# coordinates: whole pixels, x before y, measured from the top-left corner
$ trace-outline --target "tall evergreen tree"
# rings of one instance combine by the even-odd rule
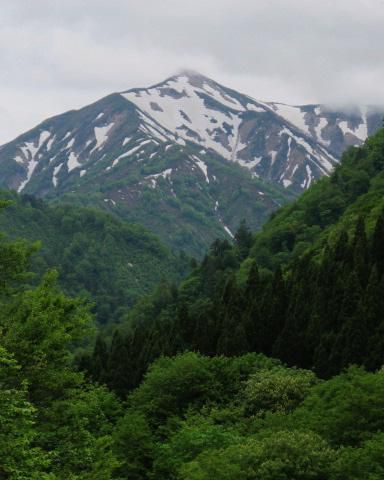
[[[366,238],[365,224],[364,220],[362,216],[360,216],[357,221],[355,232],[353,240],[353,259],[354,269],[356,273],[361,286],[364,288],[368,280],[369,270],[369,253],[367,237]]]
[[[361,307],[362,291],[358,277],[357,272],[352,272],[349,276],[345,287],[344,298],[339,311],[337,322],[339,329],[333,349],[331,353],[330,359],[333,369],[333,373],[336,373],[345,367],[353,363],[361,364],[365,355],[366,341],[366,330],[365,319],[361,317]]]
[[[381,214],[378,218],[376,223],[374,232],[372,238],[372,257],[373,263],[375,263],[377,267],[379,278],[384,272],[384,214]]]
[[[246,220],[243,219],[240,223],[239,227],[235,234],[235,243],[239,252],[239,256],[241,260],[247,257],[253,242],[253,237],[251,232],[247,225]]]
[[[130,375],[132,368],[128,349],[127,340],[123,337],[117,329],[113,336],[113,337],[108,358],[107,371],[107,380],[108,386],[122,398],[124,398],[130,388],[132,388]]]
[[[108,349],[107,345],[105,341],[99,333],[96,340],[92,358],[92,368],[91,375],[94,380],[100,383],[105,383],[107,379],[108,357]]]

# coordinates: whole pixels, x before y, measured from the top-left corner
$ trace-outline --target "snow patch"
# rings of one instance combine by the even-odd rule
[[[174,140],[174,135],[169,132],[166,131],[162,126],[157,123],[150,117],[142,112],[139,112],[139,118],[145,122],[146,128],[150,134],[162,142],[166,142],[170,140]]]
[[[208,168],[205,162],[198,158],[197,156],[193,155],[189,158],[191,158],[203,173],[205,177],[206,183],[210,183],[208,175]]]
[[[58,181],[57,176],[63,165],[63,163],[60,163],[59,165],[55,167],[53,171],[52,182],[55,188],[56,186],[57,188]]]
[[[255,167],[261,162],[262,158],[263,157],[254,157],[254,160],[250,160],[248,161],[240,159],[237,159],[237,163],[241,164],[239,165],[246,168],[248,169],[251,169]]]
[[[270,152],[271,158],[271,165],[273,165],[276,159],[276,157],[278,153],[277,151],[273,150]]]
[[[22,151],[23,156],[18,155],[15,159],[19,164],[23,164],[27,169],[27,176],[25,180],[21,182],[17,190],[18,192],[22,191],[30,180],[37,165],[38,165],[37,154],[39,150],[46,140],[50,137],[51,133],[45,130],[40,132],[39,139],[34,142],[26,142],[18,148]]]
[[[50,151],[55,140],[56,136],[55,134],[52,138],[50,138],[46,144],[47,153],[49,151]]]
[[[119,156],[113,161],[111,166],[106,169],[107,170],[109,170],[117,165],[122,158],[124,158],[128,157],[132,155],[136,152],[140,150],[142,146],[146,144],[151,142],[151,140],[147,140],[134,147],[126,152],[123,153]]]
[[[155,87],[140,91],[140,95],[133,91],[120,94],[125,98],[136,105],[146,117],[150,115],[156,126],[162,126],[162,132],[166,130],[168,139],[173,134],[169,132],[177,132],[177,136],[171,139],[184,146],[186,141],[202,144],[206,148],[211,148],[226,158],[230,160],[233,146],[237,133],[234,123],[238,121],[238,112],[245,110],[238,101],[217,91],[213,94],[208,85],[209,94],[212,96],[226,108],[230,107],[231,111],[224,112],[209,106],[205,102],[202,93],[208,94],[204,88],[195,87],[190,84],[187,76],[181,76],[174,80],[167,81],[166,86],[172,88],[183,95],[179,98],[174,98],[169,95],[164,95],[162,87]],[[227,125],[232,126],[233,134],[230,138],[231,144],[227,146],[221,142],[220,132],[227,136]],[[162,110],[152,110],[151,102],[157,103]],[[186,121],[186,117],[190,119],[191,123]],[[191,124],[193,128],[191,137]]]
[[[362,116],[361,120],[362,120],[358,126],[353,128],[349,127],[347,121],[341,121],[337,124],[342,131],[345,136],[348,133],[353,135],[362,141],[365,141],[368,136],[368,132],[367,119],[366,108],[364,112],[364,109],[362,112]]]
[[[170,178],[172,173],[172,168],[169,168],[160,173],[156,174],[149,175],[145,177],[146,179],[150,180],[152,189],[153,188],[156,188],[157,184],[157,180],[160,176],[161,177],[165,179]]]
[[[85,144],[84,146],[84,150],[86,150],[90,144],[92,144],[94,140],[92,139],[88,139]]]
[[[39,162],[33,159],[29,161],[27,168],[27,176],[26,180],[22,181],[17,190],[19,192],[21,192],[25,187],[31,178],[34,171],[38,163]]]
[[[65,148],[64,146],[65,149],[69,149],[73,147],[75,140],[74,136],[67,144]]]
[[[79,163],[77,155],[72,151],[71,151],[68,158],[67,162],[67,166],[68,172],[69,173],[74,169],[82,165]]]
[[[328,146],[329,146],[330,142],[331,141],[325,140],[323,139],[322,134],[323,129],[327,126],[328,122],[326,118],[320,116],[318,124],[315,127],[315,131],[317,140],[322,143]]]
[[[207,82],[204,82],[202,89],[217,101],[223,105],[229,108],[234,109],[239,111],[243,111],[245,110],[242,104],[238,100],[233,97],[231,97],[227,94],[223,94],[221,90],[212,88]]]
[[[302,138],[297,136],[291,131],[285,127],[279,133],[280,136],[285,134],[293,138],[298,145],[302,146],[309,155],[308,159],[316,164],[318,168],[322,170],[325,175],[329,174],[333,168],[333,166],[329,159],[332,158],[330,154],[325,154],[325,151],[323,149],[324,155],[319,155],[307,141]],[[313,158],[317,159],[318,163],[314,162]]]
[[[271,106],[277,113],[279,115],[296,127],[300,130],[307,134],[310,134],[308,126],[305,121],[305,116],[306,112],[301,110],[300,107],[294,106],[279,103],[275,103]]]
[[[234,235],[229,228],[229,226],[228,228],[225,224],[224,227],[224,229],[231,238],[234,238]]]
[[[42,131],[40,134],[39,143],[38,141],[39,147],[37,148],[40,148],[44,143],[51,135],[51,132],[47,131]]]
[[[13,159],[16,161],[16,162],[22,165],[23,165],[25,160],[24,159],[22,156],[18,155]]]
[[[102,148],[102,147],[106,142],[108,138],[108,134],[113,127],[114,126],[114,122],[113,122],[101,127],[94,127],[94,133],[96,141],[96,145],[95,146],[92,150],[92,152],[97,149],[98,150]]]
[[[307,179],[306,187],[304,188],[309,188],[311,184],[312,180],[312,171],[309,165],[306,165]]]
[[[266,110],[265,109],[261,107],[251,103],[247,103],[246,107],[248,111],[249,110],[254,111],[261,113],[265,113]]]

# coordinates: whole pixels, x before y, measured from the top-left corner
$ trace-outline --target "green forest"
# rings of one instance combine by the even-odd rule
[[[3,196],[2,229],[8,233],[0,238],[0,479],[19,480],[379,480],[384,479],[384,299],[384,129],[358,147],[350,148],[331,176],[318,181],[296,201],[273,214],[260,233],[253,234],[242,221],[232,242],[217,239],[200,263],[169,252],[147,232],[91,210],[73,206],[43,206],[33,199]],[[132,255],[143,268],[140,287],[132,291],[121,261]],[[32,232],[40,229],[50,232],[41,246],[16,237],[38,240]],[[13,231],[6,226],[13,213],[20,220]],[[111,253],[107,258],[96,258],[100,247]],[[79,238],[75,235],[79,224],[87,226]],[[173,266],[164,277],[162,263]],[[47,226],[59,222],[60,230]],[[31,215],[37,223],[24,222]]]
[[[132,305],[143,295],[150,292],[164,278],[177,282],[185,275],[189,268],[190,261],[183,251],[174,254],[152,233],[140,225],[127,223],[100,210],[66,204],[51,204],[29,195],[18,195],[14,192],[1,190],[0,199],[7,202],[7,206],[0,215],[0,231],[6,232],[12,238],[25,238],[30,242],[36,243],[40,253],[31,258],[31,268],[39,279],[49,268],[58,268],[60,284],[67,294],[81,296],[94,303],[94,311],[98,324],[117,323]]]

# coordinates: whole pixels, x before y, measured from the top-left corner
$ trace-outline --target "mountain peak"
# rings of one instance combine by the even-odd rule
[[[207,77],[199,72],[195,70],[191,69],[182,69],[177,72],[170,78],[172,78],[176,79],[182,77],[186,77],[189,79],[201,79],[213,81]]]
[[[125,93],[134,91],[147,90],[160,87],[165,86],[169,84],[169,82],[182,83],[187,83],[193,86],[197,87],[201,87],[204,83],[209,84],[216,84],[213,80],[197,71],[190,69],[181,69],[165,79],[161,81],[151,85],[148,87],[137,87],[131,88],[119,93]]]
[[[205,75],[195,70],[191,69],[182,69],[176,72],[176,73],[159,84],[154,86],[162,85],[166,85],[170,83],[168,82],[177,83],[188,84],[196,88],[204,88],[204,85],[209,85],[216,88],[217,83],[213,80]]]

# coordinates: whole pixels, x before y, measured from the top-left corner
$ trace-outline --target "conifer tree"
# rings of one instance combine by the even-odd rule
[[[377,271],[374,267],[371,274],[369,284],[368,284],[364,300],[365,310],[363,314],[366,320],[368,337],[366,351],[367,349],[365,364],[370,370],[378,369],[384,365],[384,297],[383,293],[384,289],[384,274],[379,282],[378,279]]]
[[[251,248],[253,239],[252,234],[247,225],[246,221],[243,219],[240,223],[239,227],[235,235],[235,242],[239,253],[239,257],[241,260],[247,257]]]
[[[376,223],[375,228],[372,239],[372,257],[373,263],[375,263],[377,267],[379,278],[384,272],[384,214],[381,214],[378,218]]]
[[[124,398],[131,386],[130,379],[131,365],[129,352],[127,346],[126,341],[117,329],[113,336],[113,337],[108,358],[107,371],[108,386],[122,398]]]
[[[364,220],[362,216],[360,216],[357,221],[353,242],[353,259],[354,269],[356,273],[361,286],[364,288],[368,280],[369,270],[368,244],[365,229],[365,224]]]
[[[340,309],[337,322],[339,329],[337,336],[330,358],[335,373],[343,368],[354,363],[361,364],[365,354],[366,340],[366,328],[364,320],[361,316],[361,305],[362,291],[358,277],[355,271],[349,275],[348,280],[345,286],[344,297]]]
[[[108,355],[108,350],[107,345],[105,341],[100,334],[97,337],[92,358],[92,368],[91,375],[94,380],[100,383],[104,383],[107,379]]]
[[[260,278],[259,271],[257,263],[253,261],[250,268],[247,280],[245,294],[248,301],[252,300],[259,294],[258,290],[261,285],[260,284]]]

